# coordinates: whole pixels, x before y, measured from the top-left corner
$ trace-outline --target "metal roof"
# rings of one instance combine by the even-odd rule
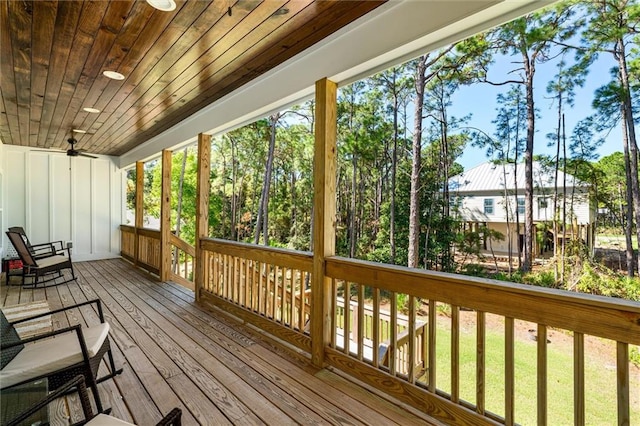
[[[524,163],[512,164],[498,164],[491,162],[485,162],[449,179],[449,190],[453,192],[463,192],[467,193],[513,190],[517,187],[519,191],[523,191],[525,187],[525,168]],[[533,162],[533,168],[534,188],[543,189],[554,189],[555,172],[552,166],[548,167],[539,162]],[[558,187],[562,188],[566,177],[566,188],[576,187],[584,188],[588,186],[574,177],[559,170],[558,175]],[[516,176],[514,180],[514,168]]]

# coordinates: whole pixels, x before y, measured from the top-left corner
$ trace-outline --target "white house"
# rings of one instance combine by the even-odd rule
[[[449,187],[452,212],[462,219],[465,229],[476,229],[481,225],[485,225],[490,229],[498,231],[505,237],[503,241],[490,241],[494,252],[508,255],[510,236],[512,254],[517,255],[518,245],[523,243],[525,212],[525,169],[524,164],[498,164],[491,162],[486,162],[449,179]],[[595,210],[589,200],[588,185],[568,174],[558,171],[557,197],[555,195],[555,169],[534,161],[533,166],[534,192],[533,213],[534,224],[548,224],[548,233],[543,234],[542,241],[535,242],[534,254],[540,254],[553,248],[553,230],[551,225],[554,217],[554,204],[557,205],[559,223],[563,222],[563,206],[566,206],[566,231],[559,230],[558,238],[569,238],[575,235],[591,247],[593,239],[593,226],[595,215]]]

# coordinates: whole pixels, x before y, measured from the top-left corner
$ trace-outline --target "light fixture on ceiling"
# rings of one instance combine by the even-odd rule
[[[83,111],[90,113],[100,113],[100,110],[95,108],[86,107],[82,109],[85,110]]]
[[[113,71],[107,70],[103,72],[103,75],[108,78],[115,80],[124,80],[125,78],[126,77],[122,74],[115,71]]]
[[[148,4],[157,9],[163,11],[172,11],[176,9],[176,4],[174,0],[146,0]]]
[[[72,132],[77,133],[83,134],[88,133],[84,130],[78,129],[72,129]]]

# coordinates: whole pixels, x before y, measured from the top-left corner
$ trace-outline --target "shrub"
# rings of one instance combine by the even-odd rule
[[[557,288],[557,285],[555,277],[555,273],[552,271],[540,271],[542,272],[530,273],[522,277],[522,281],[527,284],[550,288]]]

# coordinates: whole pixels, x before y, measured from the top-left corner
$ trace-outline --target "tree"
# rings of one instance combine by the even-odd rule
[[[640,185],[638,175],[638,151],[636,135],[633,102],[634,83],[638,78],[632,76],[629,71],[634,68],[639,60],[637,49],[629,49],[630,45],[637,45],[639,39],[640,17],[640,6],[637,2],[624,0],[599,0],[586,3],[586,7],[590,17],[582,38],[583,42],[587,47],[578,50],[579,54],[585,62],[590,63],[602,52],[609,53],[616,63],[615,81],[610,83],[597,92],[594,107],[601,110],[617,105],[622,129],[626,168],[628,202],[635,212],[636,238],[640,244]],[[632,227],[628,227],[625,232],[631,232]],[[638,268],[640,274],[640,262],[636,262]]]
[[[390,261],[392,264],[396,263],[396,192],[399,149],[399,142],[401,129],[399,123],[400,106],[407,97],[410,89],[410,80],[405,76],[405,66],[398,66],[379,74],[373,77],[373,82],[377,84],[391,101],[391,104],[386,111],[391,113],[392,117],[393,144],[391,148],[391,160],[390,171],[391,179],[389,187],[392,189],[389,192],[390,197],[389,212],[389,229]],[[376,195],[376,205],[382,204],[382,196],[384,183],[382,174],[379,181],[381,185]],[[376,220],[379,221],[379,211],[377,211]]]
[[[466,53],[476,52],[477,73],[475,80],[494,85],[519,84],[525,88],[526,116],[527,128],[524,155],[525,179],[525,211],[524,254],[521,270],[529,271],[532,264],[535,229],[533,223],[533,151],[534,147],[536,112],[534,100],[534,80],[537,66],[550,60],[554,55],[553,49],[557,40],[566,41],[575,34],[576,25],[570,21],[575,13],[571,3],[563,3],[562,5],[527,15],[505,24],[462,44],[461,50]],[[519,76],[516,78],[494,81],[487,76],[487,56],[498,54],[511,56],[516,67],[510,72]]]

